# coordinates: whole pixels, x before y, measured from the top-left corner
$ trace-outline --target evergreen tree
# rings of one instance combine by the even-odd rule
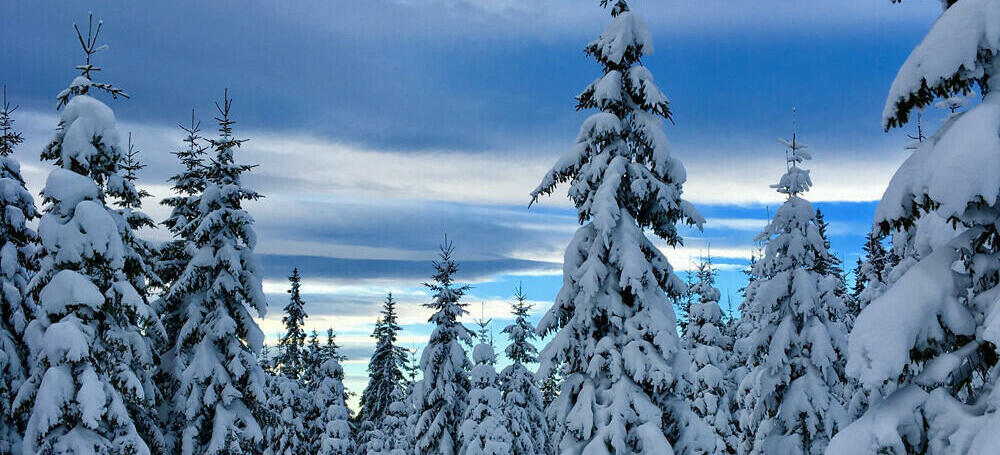
[[[276,365],[282,375],[294,379],[299,379],[304,371],[304,352],[306,336],[303,326],[308,315],[305,311],[303,302],[300,295],[301,277],[296,266],[288,279],[292,285],[288,291],[290,295],[289,303],[284,308],[285,315],[281,318],[286,331],[279,340],[279,354],[276,360]]]
[[[733,341],[725,335],[721,309],[718,302],[720,294],[715,285],[716,272],[709,256],[696,263],[696,280],[690,289],[692,294],[697,296],[697,301],[690,306],[688,329],[684,335],[684,344],[691,354],[693,360],[691,369],[694,383],[689,393],[688,400],[695,412],[715,433],[714,444],[708,453],[718,455],[735,454],[739,444],[734,413],[734,402],[732,393],[735,389],[730,372],[731,360],[727,354]]]
[[[997,68],[995,57],[1000,51],[1000,4],[990,0],[962,0],[943,3],[944,11],[901,67],[891,87],[883,115],[884,128],[904,127],[911,113],[940,99],[967,95],[978,89],[983,100],[965,111],[949,115],[940,129],[919,144],[894,175],[876,210],[875,223],[881,234],[893,234],[893,244],[902,261],[893,268],[883,290],[861,312],[850,335],[847,372],[871,393],[872,403],[863,416],[836,437],[827,452],[832,455],[870,453],[942,455],[947,454],[980,455],[996,453],[1000,397],[998,359],[998,294],[1000,250],[998,199],[1000,180],[992,166],[1000,155],[1000,141],[995,133],[1000,127],[1000,96],[991,88]],[[939,238],[927,241],[927,233]]]
[[[315,375],[311,376],[308,392],[313,401],[314,413],[309,416],[312,446],[308,453],[320,455],[354,455],[350,423],[350,412],[344,399],[345,393],[342,382],[343,371],[336,357],[331,357],[322,362],[315,371]]]
[[[368,438],[365,455],[412,455],[412,443],[407,426],[407,421],[409,414],[403,390],[398,388],[392,392],[392,400],[376,427]]]
[[[187,266],[196,247],[191,236],[201,217],[199,205],[200,197],[207,184],[205,161],[206,147],[200,134],[200,122],[196,121],[192,110],[191,127],[179,126],[186,134],[184,141],[187,147],[172,153],[179,158],[184,167],[184,171],[171,177],[174,195],[163,200],[160,204],[171,207],[171,215],[162,223],[174,238],[160,247],[155,270],[161,281],[168,291]],[[154,379],[163,397],[158,404],[158,414],[165,427],[166,447],[173,448],[179,447],[179,440],[184,421],[183,409],[167,397],[175,397],[180,386],[178,373],[177,352],[181,330],[187,318],[187,300],[183,298],[168,299],[161,295],[154,304],[165,332],[165,340],[158,350],[160,355]]]
[[[306,416],[305,411],[312,405],[311,396],[307,394],[298,378],[288,377],[285,373],[273,375],[268,374],[268,405],[269,417],[266,421],[265,430],[266,443],[263,453],[267,455],[295,455],[309,452],[310,446],[310,435],[304,420]]]
[[[32,194],[26,189],[20,170],[20,164],[12,155],[16,146],[23,142],[23,136],[15,130],[12,114],[17,108],[7,101],[5,85],[3,91],[3,103],[0,107],[0,213],[6,214],[0,220],[0,316],[0,453],[19,455],[21,451],[21,437],[25,423],[23,417],[13,409],[14,398],[27,374],[27,358],[28,348],[24,342],[25,329],[34,312],[27,290],[29,281],[37,270],[37,264],[33,257],[38,241],[37,233],[27,224],[39,217]]]
[[[502,330],[511,342],[504,351],[512,363],[501,372],[500,379],[502,398],[503,425],[512,435],[512,449],[510,453],[514,455],[542,455],[546,453],[546,424],[542,394],[533,373],[527,369],[527,364],[537,363],[537,351],[533,342],[537,339],[532,326],[528,321],[528,314],[532,307],[527,302],[523,289],[520,285],[515,289],[514,300],[512,304],[513,322]]]
[[[167,286],[171,285],[181,274],[190,260],[192,239],[187,237],[191,232],[191,223],[197,223],[200,218],[199,200],[208,183],[206,160],[206,153],[209,147],[205,144],[205,140],[201,135],[200,122],[196,121],[193,109],[190,127],[179,126],[186,135],[184,141],[185,145],[182,149],[172,152],[182,164],[184,170],[168,179],[173,183],[172,190],[175,195],[161,200],[161,204],[171,208],[170,216],[162,223],[173,235],[174,239],[165,243],[161,249],[157,269],[158,275]],[[168,335],[175,335],[179,329],[178,323],[164,321]]]
[[[472,335],[458,319],[467,312],[461,298],[470,287],[454,285],[453,276],[459,269],[453,258],[454,246],[446,240],[441,247],[440,260],[432,262],[435,269],[434,283],[424,283],[434,294],[433,301],[423,305],[435,311],[429,320],[435,327],[423,352],[420,363],[422,378],[415,386],[411,398],[416,414],[411,430],[416,454],[453,455],[459,453],[459,427],[466,409],[470,385],[469,372],[472,367],[461,343],[471,344]]]
[[[494,365],[495,357],[492,346],[485,342],[481,342],[474,348],[473,357],[476,365],[471,372],[471,389],[469,393],[469,401],[461,427],[462,446],[460,451],[461,455],[508,455],[512,453],[512,435],[504,425],[505,419],[502,409],[502,397]]]
[[[406,379],[405,375],[406,371],[407,353],[406,349],[396,344],[398,335],[401,328],[398,324],[398,317],[396,311],[396,303],[389,292],[383,305],[380,318],[376,322],[372,337],[376,339],[376,345],[375,350],[368,364],[369,381],[361,396],[361,407],[358,414],[358,421],[377,423],[385,413],[392,402],[396,399],[395,394],[396,389],[402,391],[405,386]]]
[[[866,240],[863,248],[864,258],[858,260],[857,265],[854,271],[855,281],[851,294],[852,310],[855,317],[873,300],[883,293],[895,259],[893,254],[884,247],[882,243],[883,236],[873,230],[866,235]]]
[[[119,226],[125,248],[125,262],[124,271],[134,287],[147,302],[151,293],[150,288],[163,288],[163,283],[156,271],[159,248],[151,242],[138,237],[137,231],[144,228],[154,228],[155,224],[150,217],[141,211],[142,199],[152,196],[149,192],[136,187],[137,173],[147,166],[139,161],[139,151],[132,142],[132,136],[129,132],[125,153],[119,166],[119,170],[123,179],[131,184],[135,191],[128,191],[117,203],[121,217],[128,226]]]
[[[346,356],[339,353],[340,347],[336,342],[336,336],[333,329],[329,328],[327,331],[327,337],[325,345],[321,348],[323,361],[330,358],[335,358],[339,362],[346,360]]]
[[[670,299],[686,291],[664,254],[643,234],[648,229],[672,247],[682,242],[675,225],[680,221],[700,225],[704,221],[691,204],[681,199],[685,172],[682,164],[670,155],[661,120],[670,118],[669,103],[640,59],[653,48],[646,22],[629,10],[625,0],[601,0],[603,6],[611,5],[612,23],[585,51],[602,65],[604,74],[578,96],[578,109],[599,109],[582,124],[574,149],[561,158],[532,193],[532,202],[552,192],[559,183],[570,181],[569,193],[582,225],[566,250],[562,290],[538,327],[538,334],[557,332],[540,355],[539,376],[548,377],[554,366],[561,363],[565,374],[560,394],[549,413],[554,420],[560,453],[664,453],[684,449],[695,443],[681,434],[691,414],[683,399],[689,360],[681,347]]]
[[[109,200],[121,202],[138,199],[139,192],[120,172],[124,153],[111,108],[92,96],[102,91],[115,97],[127,95],[113,85],[94,82],[91,74],[99,70],[90,59],[104,47],[97,46],[101,23],[94,29],[92,21],[86,37],[76,28],[87,61],[77,67],[82,73],[58,96],[61,113],[58,130],[41,155],[55,164],[42,192],[47,206],[38,228],[41,241],[40,269],[27,287],[38,307],[36,317],[25,329],[24,337],[30,349],[30,374],[14,401],[19,413],[30,413],[24,437],[24,453],[146,454],[161,450],[157,423],[141,410],[153,408],[156,392],[150,375],[154,359],[150,338],[163,336],[155,314],[132,283],[125,269],[129,251],[123,233],[132,235],[122,213],[107,206]]]
[[[787,171],[773,188],[789,197],[757,239],[766,242],[765,254],[753,268],[754,280],[748,289],[735,348],[746,361],[747,373],[739,385],[740,423],[743,438],[740,453],[806,455],[822,453],[831,436],[847,423],[843,391],[845,380],[842,354],[846,348],[846,306],[837,291],[841,285],[840,278],[827,268],[825,275],[817,271],[817,263],[829,254],[823,241],[812,205],[800,196],[812,186],[808,171],[800,167],[801,162],[811,158],[793,134],[791,141],[782,141],[787,147]]]
[[[263,334],[254,320],[254,313],[262,316],[266,310],[266,301],[262,289],[258,261],[253,251],[257,238],[252,228],[253,218],[242,208],[245,202],[258,199],[260,195],[241,184],[242,176],[253,166],[237,164],[233,155],[244,141],[233,137],[230,100],[227,93],[218,108],[219,137],[210,141],[215,154],[207,171],[209,183],[197,201],[201,214],[197,223],[189,223],[182,234],[192,241],[192,259],[164,297],[169,301],[183,301],[185,317],[174,348],[176,352],[176,376],[181,381],[173,405],[182,419],[180,445],[173,453],[200,455],[254,453],[264,441],[261,420],[266,412],[266,377],[257,360],[263,340]]]

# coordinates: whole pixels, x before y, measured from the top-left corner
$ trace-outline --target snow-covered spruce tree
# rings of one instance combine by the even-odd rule
[[[196,121],[193,109],[190,127],[179,126],[185,133],[185,147],[172,153],[177,156],[184,168],[182,172],[171,177],[173,196],[164,199],[161,204],[172,208],[169,216],[162,224],[172,233],[173,239],[160,246],[155,269],[165,289],[169,289],[187,266],[195,247],[190,236],[200,221],[199,199],[207,184],[205,157],[206,146],[200,134],[200,122]],[[164,345],[159,348],[160,355],[154,379],[163,397],[175,397],[179,386],[179,380],[176,359],[179,335],[187,316],[187,300],[182,298],[167,299],[161,296],[153,303],[166,333]],[[183,409],[176,406],[172,399],[166,398],[159,401],[159,416],[165,427],[166,447],[178,447],[183,420]]]
[[[740,453],[758,455],[779,453],[793,455],[815,455],[823,452],[833,434],[847,424],[844,394],[845,377],[842,353],[847,349],[846,305],[838,293],[841,283],[839,275],[822,274],[815,269],[819,259],[829,254],[819,230],[813,206],[800,196],[812,186],[808,171],[800,167],[800,162],[811,158],[794,136],[791,141],[786,141],[788,169],[774,189],[789,197],[757,239],[766,242],[764,255],[752,270],[755,278],[748,289],[735,349],[746,359],[747,373],[739,385],[738,394],[742,435]]]
[[[397,388],[392,393],[392,400],[377,425],[368,438],[366,445],[366,451],[361,455],[412,455],[412,442],[407,425],[407,420],[410,414],[403,389]]]
[[[423,305],[435,311],[429,320],[435,327],[426,346],[423,350],[420,363],[422,378],[414,387],[411,398],[416,414],[410,429],[414,444],[415,453],[434,455],[453,455],[459,453],[460,447],[459,430],[466,409],[470,385],[469,373],[472,366],[461,343],[472,344],[472,335],[458,319],[467,312],[461,298],[470,287],[455,285],[453,276],[459,269],[452,256],[455,248],[447,239],[441,246],[440,260],[432,262],[435,269],[434,282],[425,284],[434,294],[432,302]]]
[[[179,126],[185,132],[184,147],[171,153],[177,157],[183,167],[181,172],[169,178],[174,195],[161,200],[161,204],[171,208],[170,216],[161,223],[173,234],[173,240],[167,242],[161,247],[157,270],[160,279],[169,287],[182,273],[191,257],[190,245],[193,241],[185,236],[191,232],[189,224],[198,222],[200,218],[199,201],[200,196],[208,184],[207,176],[206,153],[209,147],[205,144],[205,140],[201,135],[200,122],[196,120],[193,109],[190,126]],[[175,334],[179,328],[171,328],[172,323],[164,322],[168,334]]]
[[[305,370],[308,353],[305,346],[306,336],[303,326],[306,315],[300,293],[301,279],[298,269],[294,268],[288,279],[291,283],[289,303],[284,308],[285,314],[282,319],[286,331],[279,337],[278,348],[279,352],[275,360],[276,375],[268,375],[268,409],[270,418],[265,428],[265,435],[267,443],[265,455],[290,455],[306,452],[309,446],[308,424],[304,420],[312,405],[312,401],[302,383],[306,378]],[[314,331],[312,340],[313,356],[318,358],[320,350],[318,341]]]
[[[141,211],[142,199],[152,196],[147,190],[137,189],[126,193],[116,204],[123,220],[127,225],[119,226],[125,247],[125,272],[133,286],[148,303],[151,292],[150,287],[163,289],[163,283],[156,271],[159,253],[159,247],[152,242],[140,238],[137,233],[140,229],[156,227],[152,219]],[[123,178],[135,189],[138,178],[137,173],[147,166],[139,161],[139,151],[132,141],[132,136],[129,132],[125,153],[119,166],[119,170]]]
[[[268,388],[267,403],[269,414],[266,424],[262,421],[265,431],[265,442],[264,455],[295,455],[305,453],[309,453],[310,443],[304,409],[312,405],[311,398],[305,391],[298,378],[288,377],[283,373],[271,375],[267,374]]]
[[[395,400],[394,391],[403,389],[405,385],[407,353],[406,349],[397,345],[397,337],[401,328],[398,324],[398,317],[396,307],[396,302],[389,292],[383,304],[379,319],[376,323],[372,336],[376,341],[376,346],[368,365],[369,381],[361,396],[358,421],[377,423],[385,413],[391,403]]]
[[[342,381],[343,371],[336,357],[331,357],[324,360],[309,378],[310,382],[307,388],[308,395],[313,401],[312,406],[316,413],[306,417],[312,429],[310,435],[311,445],[306,453],[321,455],[355,455],[350,424],[350,412],[345,401],[345,393]]]
[[[514,455],[542,455],[546,453],[546,422],[541,392],[533,373],[526,366],[537,362],[537,351],[534,342],[537,338],[533,327],[528,320],[528,314],[532,307],[526,300],[526,296],[520,284],[514,292],[514,301],[511,306],[514,321],[503,329],[510,342],[505,351],[506,356],[513,362],[500,373],[500,384],[502,395],[503,426],[512,434],[512,449],[510,453]]]
[[[288,294],[290,294],[289,303],[285,306],[282,320],[285,330],[278,343],[279,354],[276,359],[276,365],[282,375],[294,379],[299,379],[303,373],[303,360],[306,338],[306,334],[303,326],[307,317],[300,291],[301,285],[301,277],[296,266],[288,278],[291,284]]]
[[[820,209],[816,209],[815,218],[818,232],[825,248],[827,252],[826,257],[818,257],[813,267],[814,271],[825,276],[837,276],[840,282],[837,292],[840,297],[846,300],[848,294],[844,269],[842,260],[831,251],[831,245],[828,234],[829,224],[825,221],[825,217]]]
[[[14,401],[18,412],[30,413],[24,437],[24,453],[147,454],[160,449],[156,422],[137,410],[151,408],[156,395],[150,372],[154,360],[150,337],[163,336],[155,314],[132,284],[126,272],[127,249],[122,233],[130,228],[120,212],[108,207],[109,200],[120,201],[139,197],[131,181],[124,179],[119,167],[124,155],[112,110],[91,95],[104,91],[116,98],[126,94],[109,84],[93,82],[90,76],[98,70],[90,60],[102,48],[96,45],[101,27],[100,22],[84,36],[76,29],[87,60],[77,68],[82,72],[58,97],[61,111],[59,129],[41,155],[56,164],[44,187],[45,213],[38,227],[41,243],[39,271],[32,279],[28,288],[38,306],[35,319],[30,322],[23,335],[30,349],[30,374]]]
[[[883,233],[906,231],[944,220],[957,227],[946,241],[918,255],[904,257],[891,274],[906,268],[902,276],[889,278],[885,292],[863,309],[850,336],[847,371],[872,393],[872,404],[860,419],[836,436],[827,454],[987,454],[996,452],[1000,399],[997,345],[1000,341],[998,291],[1000,255],[998,200],[1000,177],[992,165],[1000,156],[1000,97],[989,84],[998,72],[996,55],[1000,52],[1000,3],[990,0],[962,0],[950,3],[900,69],[892,85],[884,111],[883,125],[887,128],[904,126],[913,110],[956,94],[966,95],[978,86],[983,100],[966,111],[950,116],[936,133],[920,144],[894,175],[876,210],[875,223]]]
[[[172,403],[182,419],[180,445],[172,453],[199,455],[256,453],[263,442],[263,431],[260,423],[266,412],[266,377],[257,360],[263,341],[263,334],[254,320],[254,314],[264,315],[267,304],[262,289],[258,261],[253,251],[256,243],[252,217],[244,210],[243,203],[261,197],[241,183],[242,176],[253,167],[236,163],[234,153],[244,141],[233,136],[230,112],[232,102],[227,93],[218,108],[219,137],[210,141],[214,154],[207,172],[209,182],[199,199],[200,216],[197,223],[189,223],[181,234],[192,241],[192,256],[184,271],[173,284],[165,298],[169,301],[182,300],[185,317],[174,346],[176,353],[175,374],[181,383]]]
[[[14,129],[12,114],[17,108],[8,102],[4,85],[3,92],[3,103],[0,107],[0,213],[4,214],[0,219],[0,302],[0,453],[21,454],[23,427],[25,422],[22,414],[14,412],[13,405],[16,394],[27,374],[27,360],[28,348],[24,340],[25,329],[34,312],[28,294],[28,283],[37,269],[37,263],[33,258],[38,240],[37,233],[27,224],[39,217],[32,194],[26,189],[20,170],[20,164],[12,155],[16,147],[24,141],[22,135]]]
[[[887,279],[895,260],[893,253],[885,248],[882,242],[883,235],[876,230],[868,232],[863,249],[864,257],[858,259],[857,265],[853,271],[855,282],[851,292],[851,310],[854,318],[873,300],[884,292]]]
[[[684,334],[684,343],[692,357],[692,375],[694,383],[689,392],[688,400],[694,411],[715,432],[714,445],[708,453],[718,455],[735,454],[738,444],[733,398],[735,386],[730,375],[731,359],[727,356],[733,341],[723,333],[722,311],[719,305],[720,291],[714,286],[716,273],[709,256],[696,263],[696,280],[690,290],[698,299],[690,306],[687,330]]]
[[[471,372],[471,389],[468,396],[469,400],[461,427],[461,449],[459,453],[463,455],[508,455],[513,453],[512,435],[504,425],[505,420],[502,408],[503,401],[494,365],[496,359],[492,346],[486,342],[481,341],[473,350],[473,358],[475,365]]]
[[[625,0],[602,0],[602,6],[611,5],[612,23],[585,51],[602,65],[604,74],[578,96],[578,109],[599,109],[581,127],[575,147],[555,164],[532,194],[532,202],[552,192],[559,183],[570,181],[569,196],[576,206],[582,227],[577,231],[565,254],[563,288],[537,328],[538,334],[556,333],[540,355],[539,377],[548,377],[555,365],[562,364],[564,376],[561,391],[549,414],[556,420],[559,454],[587,453],[594,454],[667,453],[690,445],[682,432],[691,413],[683,398],[690,360],[680,345],[671,298],[685,292],[684,283],[676,275],[664,254],[643,234],[646,228],[672,246],[682,243],[675,224],[682,221],[700,226],[703,220],[692,205],[680,198],[685,177],[684,166],[670,155],[661,120],[670,117],[668,102],[640,58],[653,49],[647,23],[628,9]]]

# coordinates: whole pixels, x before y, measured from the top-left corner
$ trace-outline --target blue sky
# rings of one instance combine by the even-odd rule
[[[248,182],[268,197],[250,208],[257,221],[271,311],[261,324],[272,336],[278,329],[290,268],[301,267],[312,329],[336,328],[348,355],[348,386],[360,391],[371,343],[368,335],[384,293],[391,290],[401,302],[406,343],[418,346],[427,338],[424,281],[431,273],[430,261],[445,233],[454,241],[463,267],[458,278],[475,286],[468,299],[474,317],[482,302],[498,334],[514,284],[520,281],[541,312],[559,290],[562,252],[577,223],[562,193],[528,210],[528,193],[559,154],[568,149],[586,112],[575,112],[573,97],[599,75],[600,67],[581,52],[610,20],[597,1],[461,0],[373,0],[362,2],[177,1],[173,2],[73,1],[14,2],[0,20],[0,78],[20,108],[17,119],[28,140],[18,152],[31,188],[38,190],[49,168],[37,155],[56,125],[55,96],[73,77],[81,56],[71,26],[92,11],[106,23],[101,36],[111,49],[97,57],[102,79],[124,87],[133,98],[112,103],[124,131],[131,131],[149,166],[140,177],[156,198],[147,202],[147,212],[160,221],[166,213],[155,201],[169,193],[166,178],[179,169],[169,152],[180,146],[180,129],[193,107],[210,132],[213,103],[227,86],[234,98],[237,133],[250,139],[240,159],[260,165]],[[791,106],[799,108],[799,136],[812,147],[814,189],[808,195],[831,221],[833,249],[852,266],[882,190],[905,155],[906,131],[882,132],[879,119],[887,89],[899,65],[936,17],[938,4],[931,0],[894,5],[887,0],[787,0],[670,2],[635,0],[631,6],[649,22],[656,48],[644,61],[670,99],[676,123],[665,128],[674,152],[688,168],[686,194],[709,220],[703,232],[685,229],[686,247],[666,252],[680,270],[709,248],[722,268],[719,288],[738,302],[741,273],[755,236],[782,198],[767,187],[783,172],[783,151],[774,138],[790,135]],[[930,112],[926,121],[932,128],[941,116]]]

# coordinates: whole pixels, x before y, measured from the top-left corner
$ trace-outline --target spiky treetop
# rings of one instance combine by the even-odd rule
[[[375,326],[372,337],[376,339],[376,347],[368,366],[368,370],[370,379],[361,397],[361,407],[358,420],[375,422],[381,419],[392,402],[396,390],[403,390],[406,382],[407,360],[408,355],[406,349],[396,344],[398,334],[401,329],[397,322],[396,303],[390,292],[386,298],[381,311],[381,315]]]
[[[278,368],[284,376],[294,379],[299,379],[303,372],[303,360],[306,335],[304,328],[305,320],[308,316],[304,308],[304,303],[301,298],[300,290],[301,286],[301,277],[296,266],[288,279],[292,285],[287,292],[290,294],[289,303],[285,306],[282,321],[286,330],[279,341],[279,355],[276,360]]]
[[[461,298],[470,287],[454,285],[453,276],[459,269],[453,258],[454,246],[446,240],[441,247],[440,260],[433,262],[435,270],[433,283],[425,283],[426,287],[434,292],[433,301],[423,305],[435,311],[429,320],[435,327],[422,354],[420,363],[422,378],[413,391],[413,403],[418,416],[411,430],[416,450],[421,453],[451,455],[458,452],[460,443],[458,429],[466,408],[470,384],[469,373],[471,366],[462,344],[472,344],[472,335],[458,319],[467,313]]]

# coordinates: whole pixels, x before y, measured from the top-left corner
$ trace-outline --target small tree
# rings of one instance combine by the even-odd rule
[[[500,379],[502,398],[503,425],[511,434],[512,442],[511,455],[541,455],[546,453],[546,424],[542,394],[533,373],[527,369],[527,364],[537,363],[537,351],[533,343],[538,338],[527,318],[532,306],[526,302],[526,296],[519,284],[515,291],[512,309],[514,321],[503,329],[510,342],[505,352],[512,363],[501,372]]]
[[[285,307],[282,322],[286,330],[278,342],[279,354],[276,360],[276,365],[283,376],[298,380],[304,372],[304,362],[306,334],[303,327],[308,316],[304,308],[304,303],[300,295],[301,283],[301,277],[296,266],[288,279],[292,285],[288,291],[290,295],[289,303]]]
[[[502,409],[502,397],[494,365],[495,357],[492,347],[488,343],[482,342],[474,348],[473,357],[476,364],[471,373],[471,389],[469,395],[469,402],[461,428],[462,445],[460,455],[507,455],[512,453],[512,435],[504,425],[505,420]]]
[[[695,272],[696,280],[690,288],[691,294],[697,297],[690,307],[687,330],[684,335],[684,344],[691,354],[693,360],[691,368],[694,383],[689,392],[688,400],[694,411],[714,432],[711,454],[720,455],[735,454],[739,443],[736,429],[735,406],[733,394],[735,387],[731,373],[732,359],[727,355],[732,345],[732,340],[725,335],[722,311],[718,302],[721,296],[715,285],[716,272],[711,261],[709,255],[697,262]]]
[[[436,272],[433,276],[434,282],[424,285],[434,293],[433,300],[424,306],[435,311],[428,321],[435,325],[427,346],[423,350],[420,365],[422,377],[413,390],[412,399],[417,417],[411,428],[415,452],[440,455],[453,455],[459,452],[459,428],[466,408],[470,386],[469,373],[471,365],[461,343],[471,344],[472,336],[458,318],[467,313],[461,299],[469,287],[454,285],[453,276],[459,269],[453,258],[454,246],[446,240],[441,246],[440,259],[433,263]]]
[[[402,391],[405,386],[406,379],[405,375],[406,371],[407,353],[406,349],[397,345],[397,337],[401,328],[398,324],[396,303],[390,292],[384,301],[379,319],[376,323],[372,336],[376,341],[376,346],[368,365],[369,381],[361,396],[361,407],[358,414],[358,421],[376,423],[373,427],[378,427],[377,423],[383,416],[391,403],[396,399],[395,394],[396,389]]]
[[[38,267],[33,257],[37,246],[38,236],[28,224],[39,217],[32,195],[26,188],[20,169],[20,164],[12,155],[16,146],[23,142],[22,134],[14,130],[13,112],[18,108],[8,102],[4,85],[3,90],[3,103],[0,107],[0,213],[6,214],[0,218],[0,290],[0,350],[0,453],[20,454],[25,421],[22,414],[14,412],[14,398],[27,374],[27,359],[28,349],[24,337],[27,324],[32,317],[34,305],[28,296],[28,284]]]
[[[308,387],[309,393],[313,400],[313,406],[316,412],[310,419],[313,428],[311,450],[307,453],[313,453],[319,455],[351,455],[355,454],[352,442],[350,423],[350,412],[344,399],[345,395],[342,381],[343,371],[337,359],[333,357],[325,360],[315,372]]]

